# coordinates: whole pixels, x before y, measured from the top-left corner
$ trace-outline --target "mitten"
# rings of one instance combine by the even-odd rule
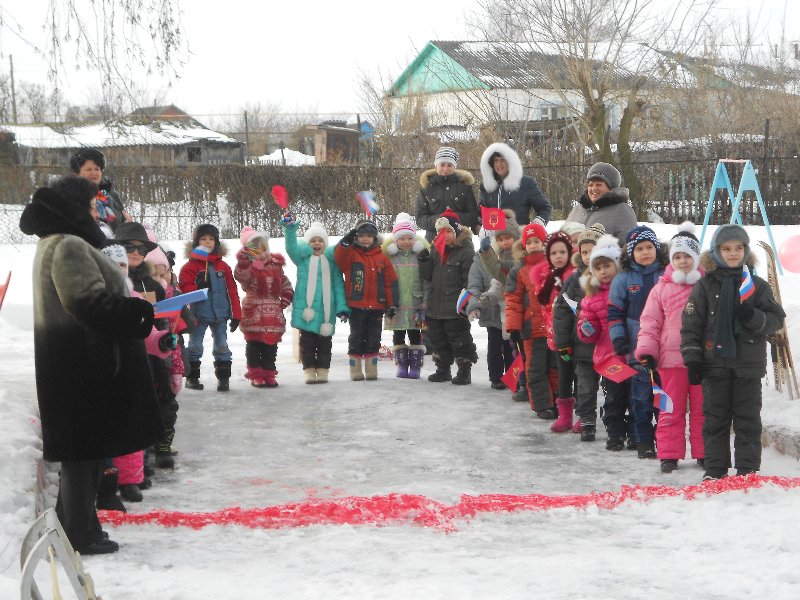
[[[178,346],[178,338],[176,334],[172,333],[167,333],[159,339],[158,345],[159,349],[163,352],[175,350]]]
[[[565,347],[563,348],[559,348],[558,350],[560,357],[564,362],[568,362],[572,360],[573,348],[571,347]]]
[[[588,338],[594,335],[595,329],[589,321],[582,321],[579,327],[580,330],[583,335]]]
[[[236,256],[238,262],[244,267],[248,266],[249,262],[252,261],[252,257],[245,249],[241,249]]]
[[[754,317],[755,310],[749,303],[745,303],[739,305],[736,310],[736,315],[739,320],[743,323],[748,322]]]
[[[206,272],[203,270],[197,273],[195,280],[195,284],[198,289],[202,289],[210,287]]]
[[[398,307],[394,306],[390,306],[386,311],[386,316],[391,319],[395,317],[398,311]]]
[[[490,249],[491,245],[492,238],[488,236],[481,240],[479,247],[479,251],[480,253],[484,253],[488,251]]]
[[[349,319],[349,314],[346,312],[340,312],[335,315],[339,318],[340,322],[345,323],[347,323]]]
[[[687,365],[688,371],[688,381],[690,385],[698,385],[702,383],[703,375],[703,370],[702,363],[691,363]]]
[[[639,361],[646,369],[651,370],[657,370],[657,361],[653,356],[649,355],[643,355]]]
[[[238,327],[239,327],[240,321],[239,319],[231,319],[230,322],[230,332],[235,332]]]
[[[351,246],[355,240],[357,234],[355,229],[351,229],[346,235],[341,238],[340,243],[342,246],[347,247]]]
[[[280,221],[283,226],[292,228],[296,226],[297,222],[295,215],[290,211],[286,211],[282,216]]]
[[[427,248],[423,248],[417,255],[418,262],[419,261],[420,261],[424,262],[430,260],[430,252]]]
[[[616,354],[622,356],[627,355],[630,351],[630,346],[626,338],[618,338],[613,340],[613,344],[614,350]]]

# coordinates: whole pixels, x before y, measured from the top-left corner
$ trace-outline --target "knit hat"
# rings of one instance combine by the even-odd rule
[[[142,242],[149,252],[158,247],[158,244],[150,240],[143,225],[137,222],[127,221],[118,225],[114,235],[117,242],[136,241]]]
[[[586,228],[586,226],[578,222],[565,221],[561,226],[560,230],[570,236],[576,233],[583,232]]]
[[[458,166],[459,154],[453,147],[440,147],[435,154],[434,166],[438,166],[443,163],[449,163],[456,167]]]
[[[122,245],[117,244],[113,244],[103,248],[101,252],[110,258],[113,262],[121,267],[124,265],[126,274],[127,273],[128,261],[127,253]]]
[[[580,236],[577,243],[578,249],[584,243],[591,243],[596,244],[600,238],[606,234],[605,226],[600,223],[596,223],[586,228]]]
[[[211,224],[205,223],[197,226],[194,231],[193,235],[192,244],[193,247],[198,247],[200,238],[206,235],[212,236],[215,240],[215,250],[220,247],[219,229]]]
[[[545,227],[538,223],[531,223],[524,226],[522,230],[521,239],[522,246],[525,247],[529,238],[532,237],[536,237],[544,243],[547,238],[547,233]]]
[[[357,236],[359,234],[373,235],[371,236],[377,237],[378,233],[377,227],[373,221],[365,219],[360,219],[356,224],[355,228]]]
[[[509,235],[515,240],[520,240],[522,233],[519,225],[516,220],[514,211],[510,209],[503,209],[503,213],[505,214],[505,228],[500,230],[495,230],[489,231],[482,228],[481,233],[483,237],[490,235],[496,238],[502,235]]]
[[[267,232],[261,232],[256,230],[251,227],[246,225],[243,228],[240,234],[240,241],[242,246],[246,246],[257,239],[261,241],[265,247],[265,252],[269,253],[269,245],[268,247],[269,235]]]
[[[695,226],[692,222],[686,221],[680,225],[678,231],[669,242],[669,258],[671,262],[675,254],[682,252],[687,254],[693,259],[693,268],[689,273],[685,273],[675,270],[672,275],[672,279],[677,283],[684,283],[693,284],[697,282],[701,276],[698,270],[699,263],[700,249],[699,241],[694,234]]]
[[[588,268],[594,275],[593,266],[595,260],[599,258],[606,258],[612,261],[619,267],[622,250],[620,248],[618,239],[612,235],[606,234],[599,238],[591,253]]]
[[[717,265],[721,267],[727,267],[726,263],[719,254],[719,248],[723,243],[731,241],[741,241],[744,245],[744,250],[743,264],[746,264],[750,256],[750,241],[749,236],[744,228],[737,224],[727,224],[718,227],[713,236],[711,243],[711,254],[712,258]]]
[[[460,217],[448,207],[437,219],[435,222],[435,228],[438,234],[442,228],[450,228],[457,236],[461,231]]]
[[[309,244],[313,238],[318,237],[322,239],[326,247],[328,246],[328,234],[322,223],[318,222],[312,222],[306,230],[304,236],[304,240]]]
[[[392,230],[393,240],[396,241],[401,237],[405,235],[413,237],[416,237],[416,227],[413,222],[410,214],[401,211],[396,218]]]
[[[651,242],[657,250],[660,248],[660,243],[655,232],[650,228],[643,225],[635,227],[628,232],[626,236],[626,249],[627,253],[632,260],[635,247],[639,244],[645,242]]]
[[[597,162],[591,166],[587,173],[586,182],[594,179],[598,179],[605,182],[610,189],[621,187],[622,179],[620,172],[611,164],[602,162]]]
[[[70,159],[70,168],[77,174],[85,162],[89,160],[93,162],[99,167],[101,171],[105,170],[105,158],[102,152],[96,149],[87,148],[77,151]]]
[[[557,231],[548,235],[545,244],[545,255],[547,260],[551,267],[553,267],[550,257],[550,251],[553,245],[560,242],[565,244],[567,249],[567,257],[568,261],[571,256],[573,248],[569,235],[562,231]]]
[[[155,266],[161,265],[168,269],[170,265],[167,257],[163,250],[159,247],[157,247],[148,253],[145,257],[145,261]]]

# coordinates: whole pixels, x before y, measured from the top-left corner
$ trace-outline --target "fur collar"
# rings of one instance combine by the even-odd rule
[[[50,188],[43,187],[36,190],[31,201],[25,208],[20,218],[20,228],[26,235],[35,235],[41,238],[54,234],[67,234],[79,237],[95,248],[102,248],[106,242],[106,238],[102,231],[89,213],[88,204],[86,208],[63,198]]]
[[[422,173],[419,180],[421,188],[424,189],[431,183],[435,183],[444,180],[444,177],[438,175],[435,168],[428,169]],[[470,186],[474,184],[475,180],[472,174],[466,170],[456,169],[453,175],[447,176],[458,179],[463,183]]]
[[[720,268],[714,261],[711,255],[711,250],[704,250],[700,256],[700,266],[704,269],[706,273],[710,273]],[[751,252],[746,263],[751,272],[757,267],[757,260],[752,252]]]
[[[622,187],[618,187],[610,190],[593,203],[588,196],[588,194],[585,190],[578,201],[581,206],[588,211],[592,211],[601,209],[605,207],[623,203],[628,203],[629,199],[629,192],[628,188]]]
[[[493,143],[488,146],[481,157],[480,166],[483,187],[488,193],[492,193],[498,189],[500,182],[502,182],[504,190],[509,192],[513,192],[519,189],[523,175],[523,168],[519,156],[511,147],[504,143]],[[508,164],[509,171],[505,179],[499,180],[490,162],[491,156],[496,153],[500,154],[505,159]]]
[[[583,262],[580,251],[573,252],[570,260],[572,265],[577,269],[585,269],[587,265]]]
[[[391,234],[387,234],[384,239],[381,245],[383,253],[389,256],[397,255],[400,251],[395,242]],[[430,244],[421,235],[417,234],[413,245],[410,252],[417,255],[422,249],[429,248]]]

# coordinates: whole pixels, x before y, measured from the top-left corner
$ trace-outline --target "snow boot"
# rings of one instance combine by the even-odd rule
[[[367,355],[364,355],[364,365],[365,379],[369,381],[373,381],[378,379],[378,362],[379,358],[378,354],[371,354]]]
[[[190,361],[190,370],[186,377],[186,388],[194,390],[203,390],[204,388],[203,384],[199,381],[200,373],[201,361]]]
[[[556,398],[556,402],[558,407],[558,419],[551,425],[550,430],[553,432],[568,432],[572,427],[573,408],[575,402],[575,398]]]
[[[350,376],[351,380],[356,381],[360,381],[364,380],[364,375],[362,371],[362,355],[349,355]]]
[[[143,496],[141,492],[141,488],[136,484],[124,484],[120,486],[120,496],[125,500],[132,502],[140,502],[143,500]]]
[[[491,386],[490,384],[491,389],[499,391],[503,391],[507,389],[507,386],[501,381],[497,381],[495,382],[491,382]]]
[[[155,463],[158,468],[163,469],[173,469],[175,465],[171,445],[174,438],[174,429],[169,429],[166,433],[165,438],[155,446]]]
[[[322,369],[317,368],[316,371],[316,383],[323,384],[328,382],[329,369],[326,368]]]
[[[456,376],[453,378],[451,383],[455,385],[471,385],[471,368],[473,363],[469,359],[463,358],[458,358],[456,361],[458,367]]]
[[[306,384],[316,384],[318,381],[317,374],[317,370],[313,368],[308,368],[303,370]]]
[[[405,345],[397,345],[392,348],[394,356],[394,361],[398,368],[397,367],[396,378],[409,378],[409,348]]]
[[[572,428],[572,432],[574,433],[578,433],[578,434],[582,432],[582,427],[581,420],[577,419],[573,425]]]
[[[670,473],[674,471],[678,468],[678,459],[662,459],[660,462],[660,471],[663,473]]]
[[[434,362],[436,365],[436,371],[428,377],[428,382],[444,382],[452,380],[451,370],[452,360],[443,360],[441,356],[435,353],[433,355]]]
[[[580,440],[583,442],[591,442],[595,441],[596,435],[596,425],[592,424],[581,424],[580,436],[581,434]]]
[[[248,366],[245,374],[245,378],[250,380],[252,386],[258,388],[262,388],[267,387],[266,379],[264,369],[258,367],[254,367]]]
[[[265,384],[267,388],[274,388],[278,387],[277,376],[279,371],[275,370],[263,369],[265,380]]]
[[[527,402],[529,398],[528,397],[528,393],[527,389],[525,385],[520,385],[516,391],[512,395],[512,400],[516,402]]]
[[[224,392],[229,391],[229,381],[231,374],[231,361],[215,361],[214,363],[215,375],[218,381],[217,391]]]
[[[557,419],[557,413],[555,408],[548,408],[540,411],[536,411],[536,415],[539,419],[546,420],[553,420]]]
[[[116,467],[107,467],[104,471],[96,497],[96,506],[98,510],[105,510],[123,512],[128,512],[117,493],[118,489],[118,471]]]
[[[424,360],[425,350],[423,345],[411,345],[408,349],[408,379],[419,379]]]
[[[757,474],[757,469],[749,468],[738,468],[736,471],[736,475],[739,476],[745,476],[753,474]]]
[[[625,447],[625,436],[609,436],[606,445],[606,449],[610,451],[622,451]]]
[[[637,454],[639,459],[656,459],[656,453],[653,440],[646,442],[637,442]]]

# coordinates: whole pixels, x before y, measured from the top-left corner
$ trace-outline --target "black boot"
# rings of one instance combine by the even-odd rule
[[[224,392],[229,391],[229,381],[231,374],[231,361],[215,361],[214,363],[215,375],[218,381],[217,391]]]
[[[120,494],[122,498],[128,501],[133,502],[141,502],[143,498],[140,487],[136,484],[124,484],[120,486]]]
[[[203,390],[204,388],[203,384],[199,382],[201,361],[190,361],[190,370],[186,377],[186,388],[194,390]]]
[[[96,503],[97,509],[123,512],[127,512],[126,508],[117,494],[118,488],[118,472],[116,467],[105,468],[97,494]]]
[[[656,459],[656,453],[653,441],[652,440],[648,442],[637,442],[637,451],[639,459]]]
[[[459,385],[467,385],[471,384],[471,370],[472,362],[468,359],[460,358],[456,360],[458,367],[456,376],[452,380],[452,384]]]
[[[662,473],[670,473],[674,471],[678,468],[678,459],[662,459],[660,462],[660,469]]]
[[[444,359],[439,355],[434,353],[433,358],[436,365],[436,372],[427,377],[429,382],[442,382],[451,381],[452,379],[451,371],[452,359],[448,361]]]
[[[175,465],[173,456],[174,456],[171,446],[175,433],[175,429],[171,427],[165,430],[165,437],[155,447],[155,462],[157,467],[163,469],[173,469]]]
[[[612,451],[622,451],[625,447],[625,436],[609,436],[606,445],[606,449]]]
[[[586,442],[595,441],[596,433],[596,426],[592,424],[581,424],[581,441]]]

